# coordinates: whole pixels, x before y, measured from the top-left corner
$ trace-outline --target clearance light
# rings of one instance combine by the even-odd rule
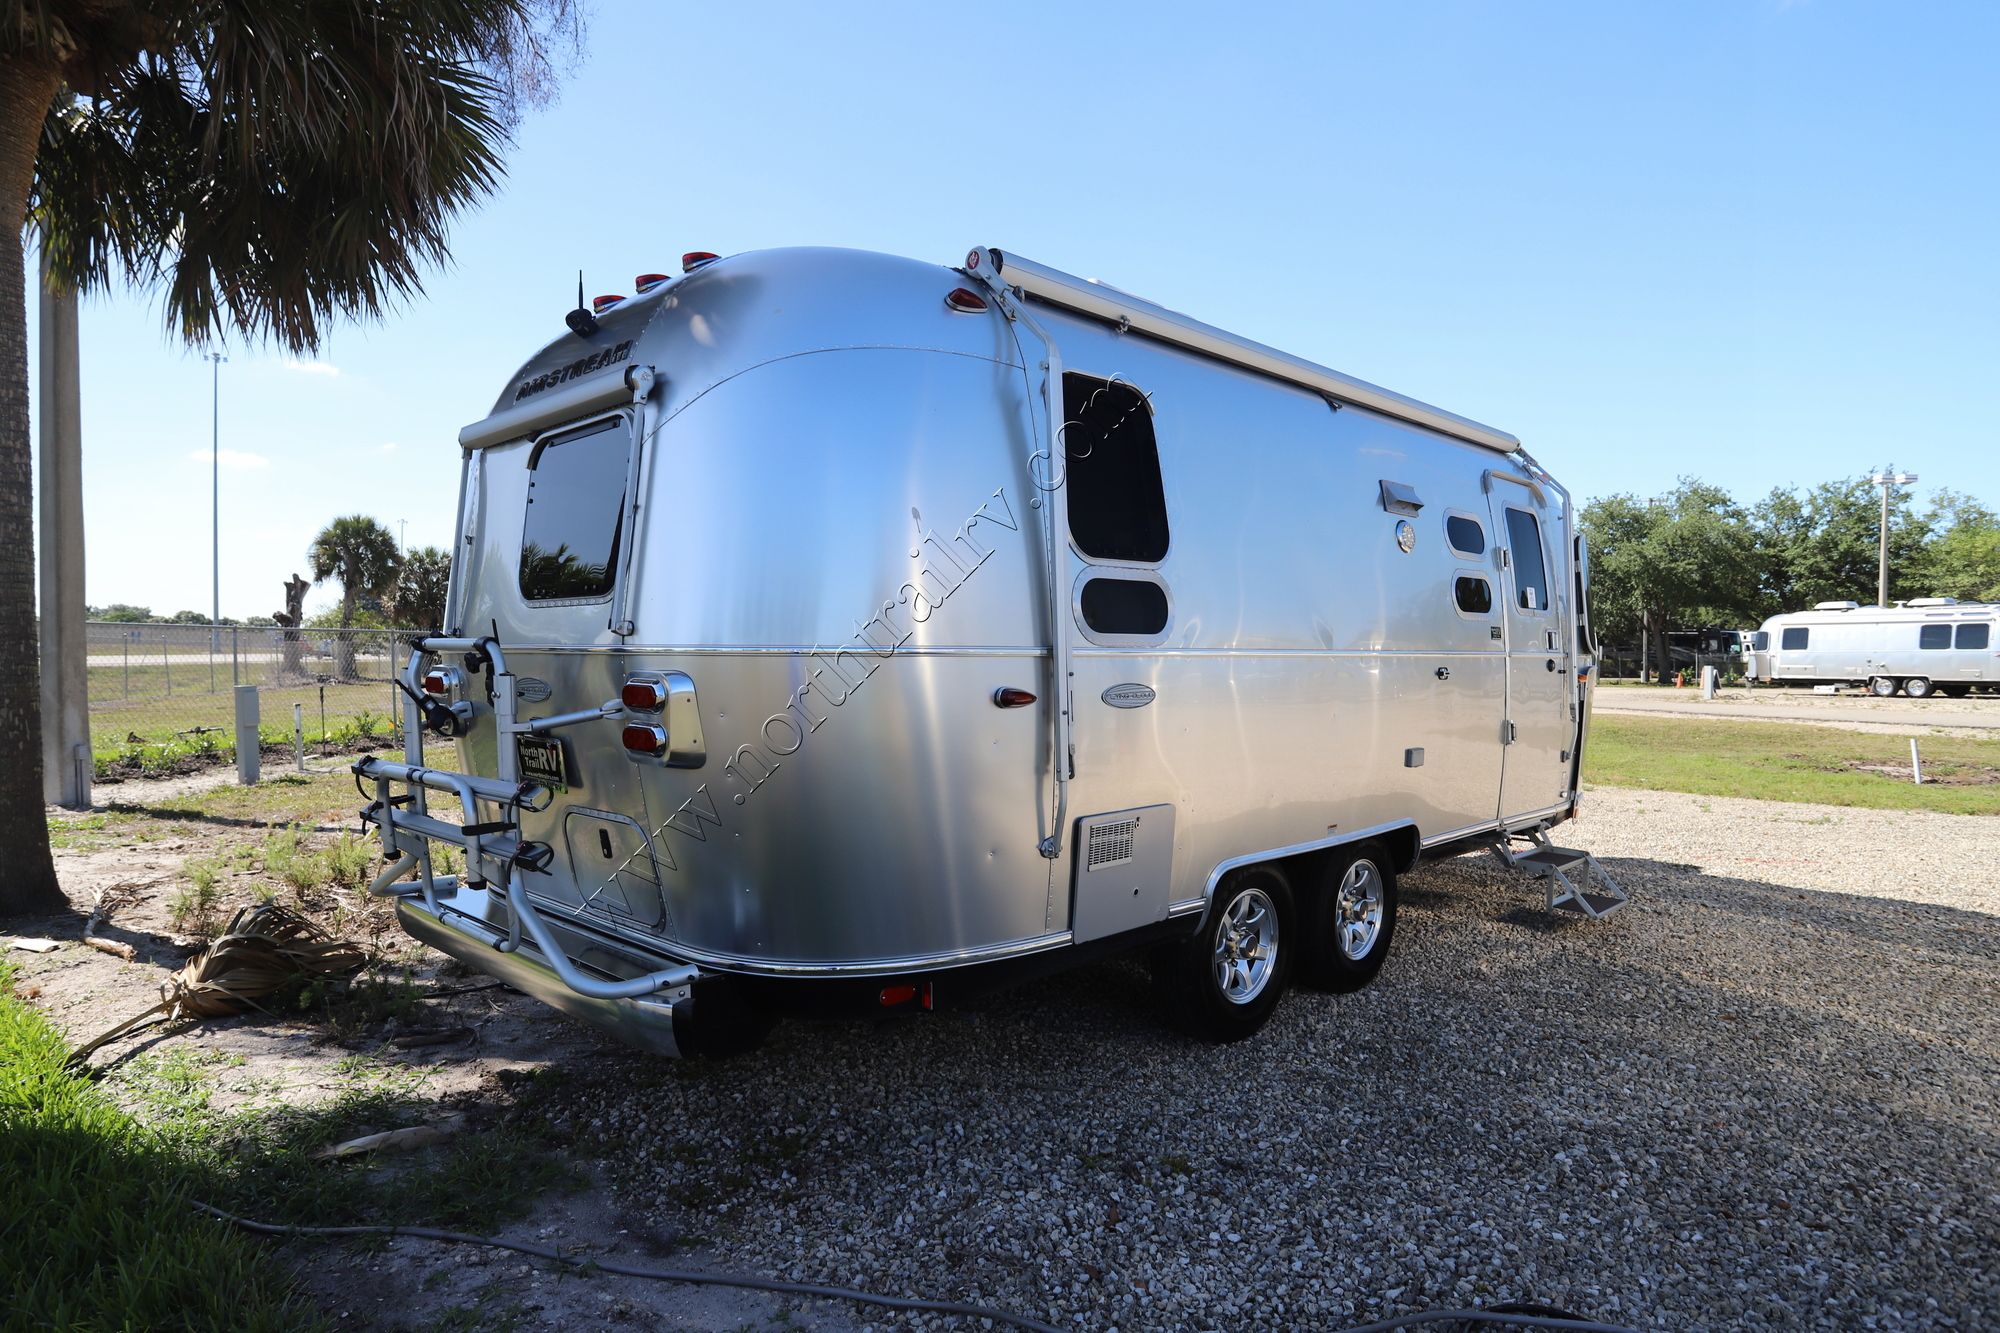
[[[993,700],[996,706],[1009,709],[1023,707],[1035,703],[1037,696],[1031,692],[1015,687],[1004,687],[994,691]]]
[[[600,315],[626,298],[621,295],[612,294],[595,296],[592,301],[593,312]]]
[[[621,687],[621,701],[626,709],[643,712],[659,712],[667,701],[667,693],[664,683],[656,680],[629,679]]]
[[[657,273],[638,274],[635,279],[635,288],[637,293],[644,294],[668,279],[668,275]]]
[[[720,258],[718,254],[712,252],[695,251],[684,253],[682,257],[682,273],[690,273]]]
[[[984,298],[969,289],[961,287],[954,289],[946,295],[945,300],[948,307],[955,311],[969,313],[985,311],[988,307]]]
[[[655,724],[631,723],[624,727],[622,733],[622,745],[630,753],[658,756],[665,753],[668,743],[667,733],[664,727]]]

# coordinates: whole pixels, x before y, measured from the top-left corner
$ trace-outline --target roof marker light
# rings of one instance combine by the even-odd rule
[[[592,305],[593,313],[600,314],[624,300],[624,296],[616,294],[598,295],[592,299]]]
[[[682,257],[682,273],[690,273],[720,258],[718,254],[711,252],[694,251],[684,253]]]
[[[961,287],[954,289],[945,296],[946,305],[955,311],[970,313],[985,311],[988,307],[985,299],[969,289]]]
[[[645,273],[635,276],[635,289],[638,294],[643,294],[668,280],[668,275],[659,273]]]

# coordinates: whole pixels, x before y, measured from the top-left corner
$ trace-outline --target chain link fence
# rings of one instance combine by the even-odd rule
[[[267,755],[290,758],[302,742],[306,755],[402,746],[403,696],[396,680],[417,631],[394,629],[298,629],[146,623],[92,622],[88,624],[88,692],[94,765],[99,779],[189,771],[235,759],[235,686],[259,687],[261,745]]]

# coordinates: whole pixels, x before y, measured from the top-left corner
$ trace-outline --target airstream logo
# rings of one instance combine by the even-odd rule
[[[598,371],[623,360],[629,355],[634,345],[634,340],[628,340],[525,381],[517,389],[514,401],[518,402],[527,397],[569,381]]]
[[[1141,683],[1124,683],[1108,687],[1101,694],[1102,701],[1114,708],[1131,709],[1143,707],[1154,701],[1156,693],[1153,688]]]
[[[516,679],[516,694],[519,699],[526,702],[536,703],[548,700],[552,695],[552,689],[548,682],[531,676],[521,676]]]

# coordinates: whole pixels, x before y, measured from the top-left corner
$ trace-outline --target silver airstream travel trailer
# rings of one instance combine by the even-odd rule
[[[1432,855],[1487,846],[1551,878],[1550,902],[1600,915],[1619,899],[1569,879],[1585,858],[1547,846],[1545,830],[1573,812],[1590,698],[1584,562],[1568,495],[1509,435],[997,250],[975,249],[957,269],[857,252],[803,249],[687,259],[683,274],[583,311],[508,381],[489,416],[465,429],[455,565],[444,632],[417,645],[404,673],[410,723],[456,739],[456,770],[370,758],[358,764],[391,863],[379,881],[410,933],[554,1004],[668,1052],[742,1045],[776,1012],[928,1008],[1021,973],[1116,950],[1149,950],[1165,1005],[1215,1039],[1255,1031],[1293,977],[1336,990],[1365,984],[1391,947],[1398,873]],[[464,875],[447,877],[429,854],[439,839],[464,848]],[[438,792],[459,798],[462,826],[426,808]]]
[[[1924,698],[1937,692],[1960,697],[1979,687],[2000,687],[2000,605],[1962,602],[1949,598],[1920,598],[1896,607],[1862,606],[1853,601],[1819,603],[1813,611],[1773,616],[1753,635],[1750,668],[1753,679],[1771,683],[1866,684],[1875,696]]]

